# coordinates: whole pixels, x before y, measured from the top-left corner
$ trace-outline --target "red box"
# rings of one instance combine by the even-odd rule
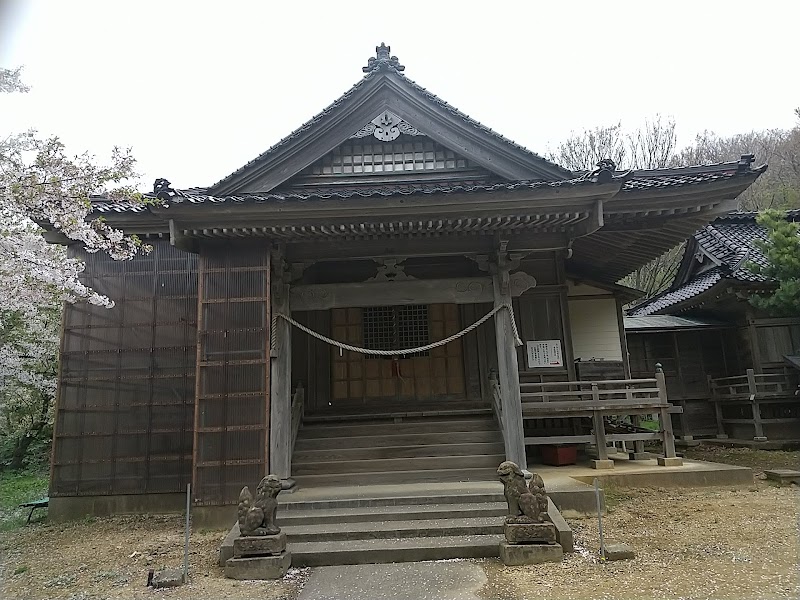
[[[541,445],[541,459],[544,464],[558,466],[577,464],[577,445]]]

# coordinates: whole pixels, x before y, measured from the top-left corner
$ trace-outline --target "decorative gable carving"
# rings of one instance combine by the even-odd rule
[[[423,134],[405,121],[396,115],[388,111],[385,111],[350,137],[352,139],[363,138],[371,135],[381,141],[392,141],[398,138],[402,134],[413,136],[418,136]]]

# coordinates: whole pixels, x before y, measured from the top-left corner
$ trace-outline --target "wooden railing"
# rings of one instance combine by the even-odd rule
[[[756,374],[753,369],[748,369],[746,375],[730,377],[714,378],[709,378],[709,386],[712,396],[720,401],[731,400],[748,399],[752,396],[759,398],[774,396],[784,396],[794,394],[795,386],[787,373],[777,374]]]
[[[748,369],[745,375],[732,377],[708,378],[708,384],[714,406],[717,425],[717,438],[727,438],[725,424],[749,425],[753,427],[755,441],[766,441],[763,424],[782,423],[793,423],[797,419],[783,417],[767,419],[762,418],[761,405],[790,401],[796,398],[800,400],[797,384],[788,372],[775,374],[756,374],[753,369]],[[751,416],[739,415],[735,418],[726,418],[724,414],[724,406],[750,405]]]
[[[298,385],[292,399],[291,414],[291,425],[292,429],[291,448],[292,452],[293,452],[298,433],[302,422],[304,407],[304,389],[302,383],[298,383]]]
[[[489,382],[492,406],[494,415],[503,432],[503,425],[502,402],[501,391],[498,376],[496,371],[492,369],[489,376]]]
[[[577,381],[536,383],[520,382],[522,419],[557,419],[575,417],[590,417],[593,425],[591,434],[573,435],[531,436],[523,438],[525,445],[538,445],[594,443],[597,448],[598,459],[605,462],[604,467],[609,466],[607,442],[634,442],[634,456],[644,456],[644,441],[657,440],[662,441],[664,457],[669,460],[663,464],[677,464],[681,461],[676,457],[670,412],[680,413],[682,409],[668,403],[664,372],[659,369],[653,378],[594,381]],[[632,423],[627,433],[606,433],[606,416],[630,416]],[[492,403],[495,414],[502,427],[504,419],[502,412],[501,391],[496,376],[490,376]],[[643,415],[658,414],[661,427],[659,431],[644,430],[640,426]]]

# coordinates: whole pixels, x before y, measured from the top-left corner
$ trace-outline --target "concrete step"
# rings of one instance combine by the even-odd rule
[[[385,538],[420,538],[453,536],[503,534],[503,517],[467,517],[460,518],[426,519],[419,520],[358,522],[354,523],[334,523],[286,526],[281,527],[288,537],[290,543],[298,542],[359,540]]]
[[[489,468],[466,468],[442,470],[438,468],[432,468],[425,470],[408,470],[373,472],[339,473],[311,474],[293,476],[299,486],[303,487],[344,486],[366,486],[370,485],[436,482],[460,482],[493,481],[497,479],[496,466]]]
[[[442,456],[426,456],[414,458],[392,458],[369,460],[361,460],[326,462],[309,462],[292,465],[292,476],[315,475],[342,473],[350,474],[359,473],[370,473],[404,471],[436,470],[440,472],[474,468],[495,468],[506,459],[504,454],[492,454],[488,455]]]
[[[375,564],[397,562],[405,562],[459,558],[474,558],[495,557],[499,555],[499,546],[503,535],[467,535],[417,538],[387,538],[338,541],[289,543],[288,550],[292,552],[292,566],[317,566],[359,564]]]
[[[349,436],[308,438],[304,437],[304,429],[301,429],[295,447],[295,454],[306,451],[348,448],[373,448],[386,447],[436,445],[444,442],[452,444],[489,443],[498,442],[503,443],[500,430],[490,430],[438,433],[415,433],[364,435],[355,437]]]
[[[454,518],[498,517],[507,514],[507,506],[505,502],[487,502],[463,503],[464,497],[460,496],[457,498],[449,498],[454,502],[425,505],[413,504],[384,506],[297,510],[283,510],[283,506],[279,509],[277,520],[283,526],[347,523],[382,522],[410,520],[424,520]]]
[[[326,414],[322,413],[308,414],[303,417],[303,422],[307,424],[355,421],[397,419],[412,419],[422,417],[448,417],[471,416],[492,416],[493,412],[490,407],[447,409],[435,406],[414,408],[409,409],[399,408],[393,411],[369,412],[349,412],[341,414]]]
[[[500,442],[458,444],[454,443],[445,443],[421,445],[408,445],[362,448],[348,448],[317,450],[295,451],[292,458],[293,467],[308,463],[328,463],[336,461],[345,461],[373,459],[407,458],[504,454],[504,443]]]
[[[350,498],[335,498],[320,500],[296,500],[290,495],[280,497],[279,506],[279,516],[288,515],[313,511],[323,511],[343,509],[356,509],[369,510],[377,508],[383,508],[389,510],[402,506],[411,506],[420,507],[438,505],[450,506],[454,505],[491,503],[498,504],[505,501],[502,490],[495,491],[479,492],[464,491],[427,493],[423,495],[410,495],[401,493],[385,495],[360,495]]]
[[[356,424],[316,424],[302,427],[298,435],[302,439],[310,439],[326,437],[345,437],[372,436],[423,433],[443,433],[481,431],[492,431],[499,432],[497,423],[492,418],[477,417],[475,418],[443,419],[424,418],[404,420],[399,423],[376,422],[372,421]]]

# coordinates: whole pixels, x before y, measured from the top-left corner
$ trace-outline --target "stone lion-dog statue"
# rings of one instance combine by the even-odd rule
[[[238,509],[238,519],[241,536],[262,536],[279,534],[281,530],[275,523],[275,518],[278,505],[277,497],[282,489],[280,479],[274,475],[268,475],[261,480],[256,489],[255,499],[246,485],[240,493]]]
[[[517,463],[506,461],[498,465],[497,474],[504,487],[504,493],[508,508],[507,522],[526,522],[541,523],[548,519],[548,499],[543,481],[540,475],[534,473],[530,481],[527,485],[524,475]]]

